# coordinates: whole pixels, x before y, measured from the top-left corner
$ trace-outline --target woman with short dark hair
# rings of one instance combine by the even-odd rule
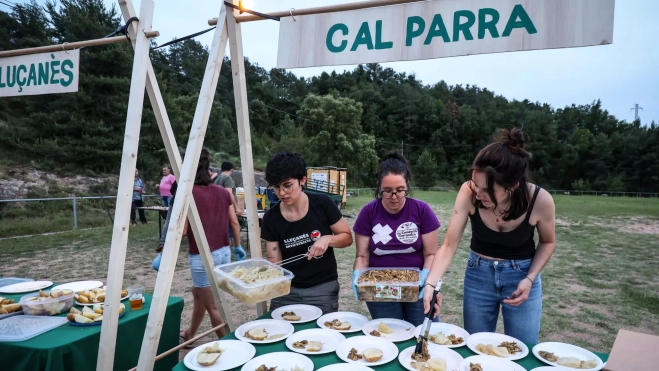
[[[338,298],[339,288],[336,258],[333,249],[349,247],[352,243],[352,235],[349,227],[340,211],[328,196],[314,193],[305,193],[303,189],[306,182],[306,163],[299,154],[285,151],[277,153],[268,160],[264,178],[281,201],[264,213],[262,224],[261,237],[266,241],[267,259],[274,263],[305,253],[307,257],[290,263],[283,266],[295,275],[292,281],[290,294],[271,300],[270,311],[288,304],[305,304],[317,306],[325,313],[338,311]]]
[[[498,141],[487,146],[477,154],[471,170],[471,179],[463,184],[458,194],[445,238],[434,259],[427,282],[434,282],[441,278],[447,270],[463,235],[468,218],[472,227],[471,252],[468,259],[464,282],[463,312],[465,329],[470,333],[495,331],[499,312],[503,313],[504,333],[525,342],[537,343],[542,309],[542,288],[540,272],[555,250],[555,207],[551,194],[529,181],[527,173],[530,154],[525,148],[527,136],[519,129],[508,130],[502,129]],[[424,310],[428,313],[433,290],[426,290],[424,298]],[[442,296],[440,292],[434,311],[439,314]],[[536,228],[538,232],[538,244],[533,240]]]

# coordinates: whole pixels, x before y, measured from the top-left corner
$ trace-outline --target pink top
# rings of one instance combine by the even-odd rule
[[[170,192],[172,185],[175,181],[176,179],[174,175],[170,174],[162,178],[159,188],[161,196],[172,196],[171,192]]]

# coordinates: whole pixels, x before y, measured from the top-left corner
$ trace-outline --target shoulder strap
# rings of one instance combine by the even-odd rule
[[[525,220],[525,222],[528,222],[530,218],[537,196],[541,188],[537,184],[535,190],[535,191],[529,206]]]

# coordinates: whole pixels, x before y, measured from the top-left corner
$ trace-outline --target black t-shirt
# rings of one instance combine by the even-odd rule
[[[339,221],[342,217],[341,212],[328,196],[317,194],[307,194],[309,201],[309,210],[303,218],[294,222],[287,221],[282,215],[279,203],[266,212],[262,222],[261,236],[265,241],[278,242],[282,255],[282,260],[298,255],[307,253],[314,242],[324,235],[333,235],[330,227]],[[291,271],[295,276],[292,281],[292,286],[299,288],[306,288],[315,286],[338,278],[336,261],[333,248],[329,247],[321,258],[308,260],[305,258],[282,266]]]

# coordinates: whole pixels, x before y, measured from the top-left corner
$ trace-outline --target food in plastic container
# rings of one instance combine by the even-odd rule
[[[362,301],[389,302],[417,302],[421,283],[419,279],[420,270],[417,268],[365,268],[355,280],[354,284],[356,285],[358,293],[358,300]]]
[[[251,305],[289,294],[292,280],[294,276],[291,272],[264,259],[250,259],[214,267],[214,271],[216,276],[218,287],[240,300],[242,302]]]
[[[47,316],[60,314],[68,311],[73,306],[74,294],[72,290],[52,290],[48,293],[42,292],[26,295],[21,298],[19,303],[21,304],[25,315]]]

